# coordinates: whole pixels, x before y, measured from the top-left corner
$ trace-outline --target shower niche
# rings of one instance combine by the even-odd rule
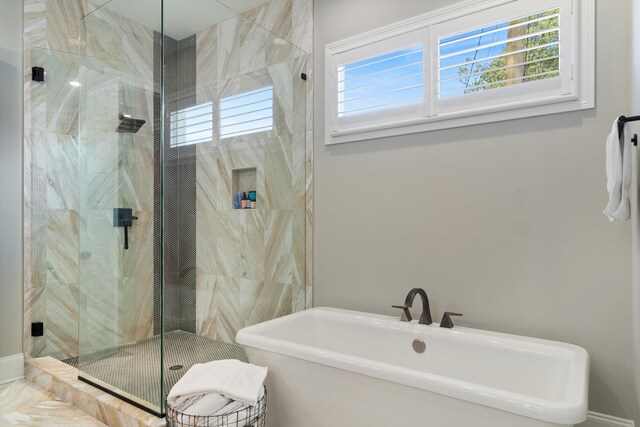
[[[234,209],[257,209],[258,205],[257,192],[257,167],[250,168],[234,169],[232,173],[232,191],[233,205]]]
[[[307,83],[299,77],[306,69],[307,52],[252,20],[273,12],[293,20],[284,10],[290,2],[256,2],[256,10],[235,11],[214,0],[201,2],[160,1],[151,9],[126,0],[111,0],[79,20],[78,52],[34,48],[31,61],[46,70],[46,80],[29,82],[27,133],[33,141],[31,178],[33,238],[32,273],[36,300],[30,322],[44,322],[44,335],[31,338],[31,357],[52,356],[78,368],[79,378],[161,417],[166,393],[191,365],[221,358],[247,359],[243,349],[235,343],[235,332],[246,326],[306,308],[306,203],[308,144],[306,124]],[[244,193],[246,213],[238,214],[234,194]]]

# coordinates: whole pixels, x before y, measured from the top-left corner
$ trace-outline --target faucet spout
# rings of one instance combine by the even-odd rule
[[[431,315],[429,301],[428,297],[426,293],[423,289],[417,288],[413,288],[407,295],[405,302],[405,307],[412,307],[413,302],[417,294],[421,296],[422,302],[422,312],[419,320],[419,324],[424,324],[429,325],[433,323],[432,317]]]

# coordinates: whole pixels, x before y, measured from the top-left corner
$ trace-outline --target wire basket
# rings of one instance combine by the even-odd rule
[[[247,407],[238,411],[221,415],[201,416],[188,415],[175,410],[167,403],[166,406],[166,419],[168,427],[265,427],[266,420],[267,400],[267,390],[264,386],[264,394],[257,403],[256,405]]]

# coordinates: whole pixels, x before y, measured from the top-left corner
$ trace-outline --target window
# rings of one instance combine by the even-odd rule
[[[340,66],[338,72],[338,117],[360,114],[408,105],[422,104],[424,97],[423,90],[424,86],[423,77],[423,45],[418,45],[365,60]]]
[[[327,46],[327,144],[337,143],[560,112],[594,107],[594,0],[485,0],[464,2]]]
[[[425,45],[421,31],[413,31],[378,41],[354,50],[348,50],[336,54],[330,60],[332,64],[332,92],[333,117],[331,130],[351,129],[386,124],[390,124],[423,114],[425,99]]]
[[[213,121],[213,103],[209,102],[173,112],[170,113],[170,147],[174,148],[194,144],[212,141],[213,135],[213,131],[212,127]]]
[[[578,96],[573,71],[577,56],[572,47],[573,31],[572,0],[520,0],[434,25],[432,30],[437,58],[434,68],[437,81],[433,112],[438,115],[459,114],[471,110],[491,110],[495,111],[575,100]],[[478,22],[488,23],[479,27]]]
[[[220,108],[219,112],[220,118],[218,133],[219,139],[228,138],[272,130],[274,125],[273,116],[273,86],[268,86],[255,90],[220,99]],[[213,140],[213,103],[210,102],[183,109],[170,113],[170,144],[172,148],[194,144],[209,142]]]
[[[259,89],[220,99],[220,138],[227,138],[259,132],[268,131],[273,129],[273,86],[268,86]]]
[[[463,95],[530,82],[553,78],[560,76],[560,8],[554,8],[536,14],[494,24],[439,40],[438,63],[439,93],[440,99]]]

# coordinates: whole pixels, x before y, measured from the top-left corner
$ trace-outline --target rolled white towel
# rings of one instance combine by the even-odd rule
[[[216,393],[210,393],[197,396],[193,396],[186,398],[178,399],[176,406],[170,407],[169,417],[179,425],[189,426],[227,427],[252,426],[260,414],[258,406],[251,406],[235,400],[228,399],[220,394]],[[264,397],[264,386],[260,393],[259,400]],[[210,411],[214,408],[219,408],[214,411]]]
[[[258,414],[257,407],[255,406],[250,406],[238,401],[233,401],[212,415],[217,416],[228,414],[230,415],[221,417],[210,427],[225,427],[248,426],[252,426]],[[264,395],[264,387],[259,396],[259,401]]]
[[[259,414],[258,407],[247,405],[241,402],[228,399],[221,395],[216,393],[207,394],[178,399],[176,406],[172,406],[173,412],[169,414],[173,421],[184,427],[195,427],[199,426],[218,427],[240,427],[253,425]],[[264,386],[259,396],[259,400],[263,398],[264,394]],[[219,408],[214,411],[210,410],[214,408]]]
[[[171,409],[182,414],[193,416],[197,416],[214,414],[220,411],[234,401],[225,397],[218,393],[207,393],[207,394],[180,396],[172,399],[169,403]]]

